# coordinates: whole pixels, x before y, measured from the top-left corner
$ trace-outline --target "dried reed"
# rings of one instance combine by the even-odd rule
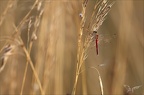
[[[143,30],[143,17],[142,19],[143,12],[141,12],[143,4],[141,3],[144,1],[133,1],[135,0],[128,1],[118,0],[115,7],[112,11],[108,17],[107,21],[103,24],[105,19],[111,8],[113,1],[103,0],[98,0],[94,1],[89,0],[85,0],[82,3],[82,8],[81,5],[81,1],[55,0],[51,0],[50,4],[48,0],[37,0],[33,1],[29,0],[0,0],[0,70],[0,94],[17,94],[24,95],[22,94],[40,95],[53,94],[55,95],[60,94],[65,95],[88,94],[96,94],[100,93],[101,95],[108,94],[112,95],[119,94],[123,95],[137,94],[141,95],[143,93],[143,85],[141,85],[143,81],[143,53],[142,51],[144,46],[143,41],[142,28]],[[95,40],[96,34],[98,31],[101,31],[97,34],[103,34],[103,32],[112,33],[118,31],[118,38],[114,39],[116,47],[112,45],[103,52],[105,46],[99,45],[99,55],[94,59],[95,56],[91,56],[93,50],[89,47],[93,46],[93,40]],[[87,71],[88,67],[97,71],[98,75],[94,77],[95,73]],[[76,74],[74,77],[75,71],[75,64],[72,63],[76,63]],[[102,24],[103,25],[102,30],[99,30]],[[97,86],[93,83],[98,81]],[[80,14],[80,6],[82,9],[82,12]],[[111,24],[107,24],[108,21],[109,19]],[[107,65],[106,65],[101,62],[105,61]],[[99,39],[99,43],[103,40]],[[111,57],[111,52],[114,53]],[[17,56],[22,53],[22,56]],[[91,14],[91,8],[93,9]],[[99,63],[99,67],[95,67],[98,65]],[[78,46],[75,45],[77,42]],[[111,64],[107,64],[108,63],[113,63]],[[73,81],[75,81],[73,85]],[[77,35],[78,30],[78,37]]]
[[[27,46],[27,50],[30,55],[32,47],[34,41],[37,40],[36,32],[38,29],[40,22],[41,17],[43,13],[43,12],[42,8],[41,10],[38,15],[38,16],[35,17],[34,27],[34,31],[33,31],[30,39],[29,36],[30,38],[30,33],[29,33],[32,26],[32,22],[31,18],[30,18],[28,26],[28,33]],[[20,94],[22,95],[23,94],[23,90],[24,86],[27,73],[28,66],[28,62],[30,61],[27,60],[25,69],[24,74],[23,83],[22,81],[22,86]],[[38,4],[37,8],[38,6],[37,11],[39,11],[41,7],[41,3],[43,2],[40,1],[39,0]]]
[[[21,45],[21,46],[25,53],[26,54],[27,62],[24,74],[24,76],[22,84],[21,95],[22,95],[24,85],[25,81],[25,79],[27,71],[28,63],[30,63],[30,67],[31,66],[37,81],[38,81],[38,86],[39,84],[41,92],[43,95],[43,92],[42,87],[36,72],[32,62],[29,54],[30,54],[31,49],[33,41],[36,40],[36,32],[37,28],[36,27],[38,27],[40,22],[39,20],[41,16],[43,11],[41,11],[39,12],[39,16],[36,17],[35,27],[35,30],[32,35],[30,45],[28,50],[27,51],[22,40],[20,36],[21,32],[19,31],[26,21],[32,11],[35,7],[37,3],[41,3],[37,1],[39,0],[36,0],[31,9],[27,14],[22,20],[18,26],[19,27],[15,27],[15,24],[14,27],[16,32],[14,32],[12,36],[14,40],[17,39],[19,40],[19,43],[17,44]],[[4,67],[6,62],[7,57],[6,57],[2,59],[2,63],[3,61],[2,66],[3,64],[1,71]],[[3,18],[1,18],[1,21],[3,21]],[[3,13],[6,14],[6,11]],[[5,42],[8,43],[10,42]],[[6,9],[7,11],[7,8]],[[39,11],[39,8],[38,9]],[[30,26],[29,27],[30,29]]]
[[[78,46],[77,57],[77,61],[76,76],[74,86],[72,91],[72,95],[75,95],[76,93],[76,89],[78,81],[79,75],[80,71],[81,73],[81,68],[85,60],[88,57],[87,52],[88,54],[88,49],[93,40],[95,36],[95,31],[98,31],[99,28],[102,24],[105,19],[105,17],[108,13],[109,12],[111,7],[113,4],[114,3],[110,3],[106,0],[101,0],[96,2],[91,18],[88,26],[86,29],[87,29],[87,33],[86,35],[82,35],[84,34],[84,27],[87,27],[85,26],[86,18],[86,11],[88,0],[85,0],[82,4],[82,13],[80,13],[80,17],[82,18],[81,21],[81,26],[78,36]]]

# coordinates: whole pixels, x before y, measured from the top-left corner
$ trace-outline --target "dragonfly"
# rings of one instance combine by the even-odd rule
[[[105,34],[101,35],[103,34],[98,34],[98,32],[97,31],[93,31],[94,36],[95,40],[95,44],[96,52],[97,56],[99,53],[99,46],[100,44],[104,44],[111,43],[111,39],[112,41],[116,36],[116,34],[111,35],[109,34]]]
[[[97,56],[98,54],[98,35],[97,31],[93,31],[93,32],[95,35],[95,41],[96,51]]]

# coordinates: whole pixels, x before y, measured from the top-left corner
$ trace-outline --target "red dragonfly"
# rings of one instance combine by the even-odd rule
[[[93,31],[95,38],[95,42],[96,52],[97,56],[99,52],[99,46],[97,46],[101,43],[102,45],[102,43],[106,44],[107,43],[111,43],[111,40],[116,37],[116,34],[112,35],[106,34],[108,35],[103,34],[105,35],[98,35],[97,31]]]
[[[96,51],[97,56],[98,54],[98,35],[96,31],[93,31],[94,34],[95,32],[95,41]]]

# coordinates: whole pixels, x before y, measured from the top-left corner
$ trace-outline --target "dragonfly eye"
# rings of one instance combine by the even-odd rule
[[[93,31],[93,33],[97,33],[97,31]]]

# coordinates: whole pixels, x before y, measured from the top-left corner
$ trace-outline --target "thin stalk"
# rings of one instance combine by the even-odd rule
[[[27,59],[27,60],[31,67],[35,77],[36,77],[37,82],[40,88],[40,90],[42,94],[43,95],[44,95],[44,90],[43,92],[42,86],[36,71],[33,65],[33,63],[30,58],[29,54],[25,47],[24,46],[22,47],[26,55]]]
[[[81,18],[81,26],[78,36],[78,45],[77,58],[77,63],[76,72],[76,76],[74,86],[72,91],[72,95],[75,95],[76,91],[77,84],[79,76],[79,74],[81,67],[83,63],[83,49],[84,51],[83,46],[83,39],[82,41],[83,34],[83,30],[85,23],[85,15],[86,7],[88,0],[84,0],[83,4],[82,5],[82,12],[80,16]]]
[[[99,81],[100,85],[101,95],[104,95],[103,85],[102,80],[100,73],[96,67],[91,67],[91,68],[96,70],[98,74]]]
[[[20,93],[20,95],[24,94],[23,93],[24,86],[26,78],[28,66],[28,62],[27,60],[25,68],[24,75],[22,83],[22,87]]]
[[[32,61],[31,60],[29,53],[24,45],[24,43],[20,36],[18,34],[19,38],[19,39],[22,45],[21,46],[26,55],[27,61],[30,65],[30,67],[31,67],[35,77],[36,77],[36,80],[40,88],[40,90],[42,94],[43,95],[44,95],[44,91],[43,91],[41,83],[37,73],[35,69]],[[14,27],[16,31],[17,33],[18,31],[18,30],[14,25]]]

